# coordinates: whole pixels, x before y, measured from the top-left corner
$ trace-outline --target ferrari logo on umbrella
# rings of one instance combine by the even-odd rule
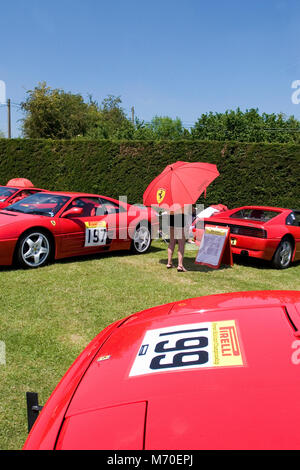
[[[157,192],[157,201],[159,205],[163,200],[165,196],[166,192],[166,190],[164,189],[159,189]]]

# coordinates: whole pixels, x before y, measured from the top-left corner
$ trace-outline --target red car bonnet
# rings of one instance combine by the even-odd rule
[[[192,299],[135,314],[116,326],[92,360],[70,401],[56,444],[57,449],[283,449],[300,448],[298,426],[300,407],[294,391],[300,387],[300,376],[292,356],[300,324],[300,292],[265,291],[228,294]],[[47,404],[24,448],[41,448],[51,430],[51,421],[47,424],[42,418],[47,409]],[[50,401],[52,409],[55,403],[55,392]]]

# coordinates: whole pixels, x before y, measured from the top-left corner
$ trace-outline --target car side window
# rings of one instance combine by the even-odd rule
[[[10,203],[12,204],[21,200],[31,195],[36,193],[36,191],[34,191],[26,189],[27,190],[22,190],[18,192],[16,196],[11,199]]]
[[[23,198],[28,197],[30,195],[35,194],[39,191],[30,190],[26,190],[28,189],[24,190],[18,193],[18,196],[21,196]]]
[[[300,212],[292,212],[287,216],[286,221],[286,225],[300,226]]]
[[[79,218],[90,217],[92,217],[100,215],[105,215],[105,209],[100,199],[101,198],[93,197],[78,197],[80,198],[76,198],[72,201],[71,202],[66,209],[66,211],[74,207],[78,207],[83,209],[83,210],[82,214],[78,215]]]
[[[125,209],[112,201],[102,198],[101,199],[101,200],[105,208],[106,208],[107,214],[112,214],[116,213],[125,212]]]

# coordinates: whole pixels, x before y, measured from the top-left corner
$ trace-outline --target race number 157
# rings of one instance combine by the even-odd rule
[[[85,246],[98,246],[105,245],[106,243],[107,233],[106,228],[88,228],[86,229],[85,240]]]

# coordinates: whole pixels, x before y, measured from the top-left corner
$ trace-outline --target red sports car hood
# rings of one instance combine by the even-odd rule
[[[17,225],[21,222],[27,222],[30,224],[32,221],[36,221],[38,216],[34,215],[21,213],[10,211],[5,211],[5,209],[4,209],[0,211],[0,232],[3,227],[8,226]],[[13,233],[13,229],[12,227],[12,231]]]
[[[80,383],[68,408],[57,443],[57,449],[286,449],[300,448],[299,418],[300,414],[300,404],[297,395],[300,385],[300,375],[293,359],[293,349],[300,330],[300,292],[275,294],[254,292],[214,296],[179,302],[160,309],[148,310],[132,316],[114,330],[95,357]]]

